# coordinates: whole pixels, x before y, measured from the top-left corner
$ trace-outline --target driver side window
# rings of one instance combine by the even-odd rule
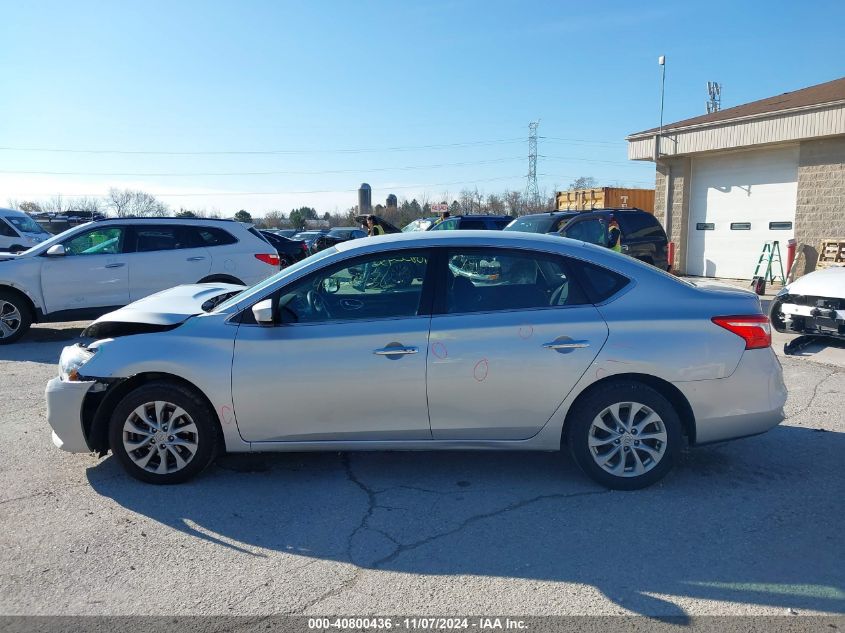
[[[118,254],[122,252],[123,228],[110,227],[91,230],[70,239],[63,244],[66,255]]]
[[[411,317],[416,316],[420,307],[423,285],[429,258],[425,251],[406,251],[374,255],[360,258],[325,269],[284,289],[279,301],[279,312],[284,323],[316,323],[329,321]]]

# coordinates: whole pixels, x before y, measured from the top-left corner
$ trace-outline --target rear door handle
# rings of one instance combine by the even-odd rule
[[[395,355],[406,355],[418,353],[418,348],[413,346],[394,346],[392,347],[386,347],[378,349],[373,352],[376,355],[388,356]]]
[[[125,266],[125,263],[120,262],[122,263],[112,263],[105,265],[105,268],[110,269],[119,268]]]
[[[187,261],[192,262],[197,261],[201,261],[205,259],[205,257],[203,256],[195,256],[187,258]]]
[[[355,299],[342,299],[340,305],[344,308],[350,310],[356,310],[361,309],[364,305],[362,301]]]
[[[589,342],[584,340],[578,341],[569,340],[571,341],[555,341],[543,344],[544,348],[553,350],[570,349],[579,349],[589,347]]]

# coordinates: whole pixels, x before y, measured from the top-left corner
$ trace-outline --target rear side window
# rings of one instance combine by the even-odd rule
[[[192,237],[191,244],[195,246],[206,247],[221,246],[236,243],[238,240],[226,231],[216,227],[185,227]]]
[[[581,284],[591,303],[597,304],[605,301],[624,288],[630,281],[627,277],[605,268],[578,260],[577,265],[580,275]]]
[[[502,230],[511,222],[511,218],[502,218],[496,219],[491,220],[491,228],[498,230]]]
[[[625,239],[639,239],[662,238],[664,234],[659,222],[652,215],[645,213],[621,213],[616,215],[621,225],[621,228]]]
[[[462,230],[481,230],[488,229],[484,221],[479,219],[465,219],[460,223],[459,228]]]
[[[439,311],[451,314],[479,312],[507,311],[589,304],[578,283],[573,280],[568,260],[558,256],[527,251],[486,248],[452,249],[447,256],[446,289]]]
[[[136,226],[134,229],[136,244],[136,252],[146,252],[172,250],[188,248],[187,236],[180,226]]]

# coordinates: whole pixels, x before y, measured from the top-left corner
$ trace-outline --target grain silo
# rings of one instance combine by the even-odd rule
[[[359,213],[364,214],[368,214],[372,212],[372,204],[371,199],[372,193],[370,185],[366,183],[362,183],[358,190],[358,205]]]

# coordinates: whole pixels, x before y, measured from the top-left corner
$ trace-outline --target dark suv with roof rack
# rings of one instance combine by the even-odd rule
[[[668,241],[665,231],[654,215],[640,209],[623,208],[595,209],[587,211],[559,211],[521,216],[509,224],[504,230],[514,231],[555,234],[607,247],[607,230],[610,219],[615,218],[619,224],[622,236],[621,240],[623,253],[664,270],[669,270],[668,253]]]

